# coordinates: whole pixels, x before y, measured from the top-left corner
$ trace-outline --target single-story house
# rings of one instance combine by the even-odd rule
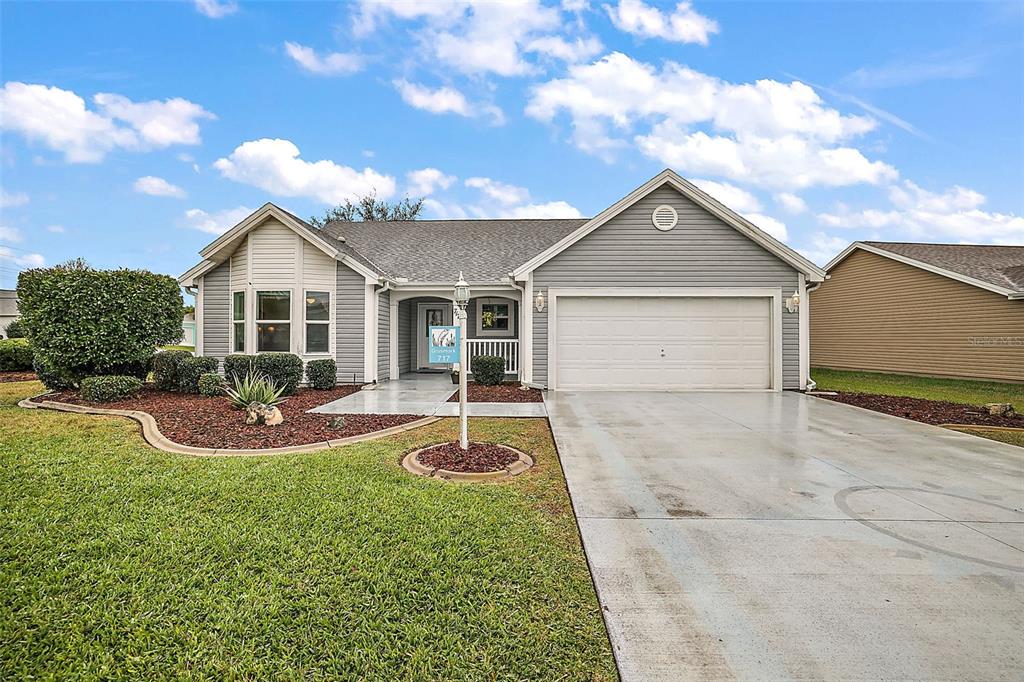
[[[812,291],[811,343],[813,367],[969,378],[1024,381],[1024,246],[1000,246],[863,241],[853,243],[825,267],[830,278]]]
[[[319,230],[273,204],[266,204],[199,252],[203,260],[179,278],[197,296],[197,354],[221,357],[233,352],[291,351],[306,359],[335,357],[340,381],[377,382],[399,379],[403,373],[444,370],[428,361],[428,326],[453,322],[454,284],[462,273],[471,286],[467,334],[470,358],[483,354],[504,357],[507,373],[530,385],[553,390],[618,389],[803,389],[808,381],[809,356],[806,285],[824,280],[824,271],[670,170],[665,170],[591,219],[426,220],[411,222],[333,222]]]
[[[0,289],[0,338],[7,338],[6,329],[9,324],[19,319],[20,315],[18,305],[18,299],[16,290],[12,289]]]

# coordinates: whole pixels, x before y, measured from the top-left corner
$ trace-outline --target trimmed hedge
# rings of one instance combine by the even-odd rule
[[[30,371],[33,367],[33,350],[28,340],[19,338],[5,340],[0,340],[0,371]]]
[[[232,383],[236,378],[242,379],[253,369],[256,356],[243,354],[230,354],[225,357],[223,363],[224,375],[228,383]]]
[[[481,355],[472,358],[471,363],[472,375],[477,383],[485,385],[500,385],[504,379],[505,373],[505,362],[503,358],[497,356]]]
[[[254,363],[254,370],[269,378],[279,387],[283,387],[285,396],[294,394],[303,378],[303,362],[299,356],[291,353],[275,353],[263,353],[256,356]]]
[[[334,387],[336,383],[337,370],[336,363],[333,359],[317,359],[306,362],[306,375],[307,383],[313,388],[326,390]]]
[[[204,356],[189,357],[182,360],[179,366],[179,391],[186,393],[199,393],[199,382],[201,375],[209,373],[216,373],[219,363],[218,359],[214,357]]]
[[[169,391],[177,391],[180,387],[180,366],[185,359],[192,357],[192,353],[185,350],[169,350],[157,353],[153,360],[153,367],[154,381],[157,388]]]
[[[203,374],[199,377],[198,386],[198,392],[202,395],[210,397],[219,396],[224,393],[224,380],[217,372]]]
[[[82,398],[90,402],[112,402],[137,395],[143,386],[142,381],[133,376],[115,375],[88,377],[81,380],[80,391]]]
[[[8,339],[26,338],[26,336],[23,325],[19,318],[8,324],[4,331]]]
[[[91,376],[132,374],[140,377],[156,346],[172,344],[180,340],[183,302],[179,285],[173,277],[140,270],[95,270],[80,260],[54,267],[30,269],[19,273],[17,291],[22,325],[37,355],[45,366],[77,383],[82,377]]]

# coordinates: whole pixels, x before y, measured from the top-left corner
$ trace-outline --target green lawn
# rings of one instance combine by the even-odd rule
[[[871,393],[881,395],[904,396],[977,405],[994,402],[1012,402],[1018,411],[1024,411],[1024,383],[1014,383],[936,378],[867,372],[856,372],[812,367],[811,375],[818,385],[819,390]]]
[[[0,679],[58,678],[205,679],[480,679],[609,680],[617,675],[549,431],[544,420],[472,420],[473,438],[505,442],[536,454],[538,467],[509,483],[482,485],[444,483],[412,477],[398,466],[401,454],[414,446],[456,438],[457,423],[451,419],[398,437],[314,454],[274,457],[198,459],[158,452],[143,443],[134,424],[121,419],[21,410],[13,403],[39,389],[39,383],[0,383]]]
[[[185,350],[191,352],[195,352],[195,346],[175,345],[170,345],[168,346],[161,346],[157,349],[162,351],[173,350]]]

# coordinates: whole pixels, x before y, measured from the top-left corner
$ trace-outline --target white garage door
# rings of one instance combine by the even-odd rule
[[[563,390],[598,389],[764,389],[771,387],[771,298],[700,297],[558,297],[556,307],[555,362],[556,388]]]

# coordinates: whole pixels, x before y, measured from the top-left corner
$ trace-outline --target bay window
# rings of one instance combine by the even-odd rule
[[[257,351],[290,352],[291,320],[291,291],[279,290],[277,291],[256,291],[256,331]]]
[[[233,292],[232,305],[232,323],[233,337],[232,348],[235,353],[245,353],[245,291],[237,291]]]
[[[305,291],[305,354],[329,353],[330,314],[330,293],[325,291]]]

